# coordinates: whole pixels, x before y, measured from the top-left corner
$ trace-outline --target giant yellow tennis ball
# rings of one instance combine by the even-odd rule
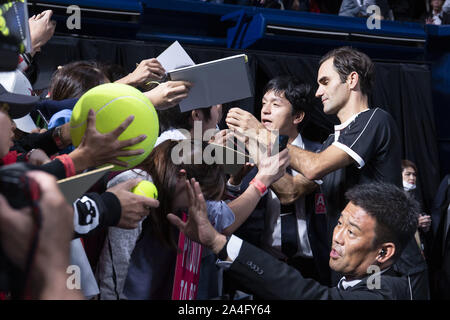
[[[144,181],[139,182],[136,186],[132,188],[131,192],[135,194],[144,196],[156,199],[158,198],[158,194],[156,186],[151,182],[146,180],[142,180]]]
[[[70,133],[74,147],[79,145],[86,130],[87,120],[89,109],[93,109],[96,114],[96,127],[99,132],[105,134],[114,130],[131,115],[134,115],[134,120],[123,133],[119,136],[118,140],[127,140],[144,134],[147,136],[145,140],[133,146],[126,148],[127,150],[144,149],[144,153],[136,156],[118,157],[118,159],[127,162],[130,168],[140,164],[151,152],[156,141],[159,131],[159,123],[157,114],[154,107],[150,101],[145,95],[135,88],[124,84],[110,83],[100,85],[89,90],[78,100],[73,110],[70,122]],[[112,171],[122,170],[127,168],[115,165]],[[98,146],[99,149],[104,146]]]

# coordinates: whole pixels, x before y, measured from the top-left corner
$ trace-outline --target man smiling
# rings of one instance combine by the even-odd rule
[[[346,195],[349,202],[342,212],[334,231],[329,263],[331,268],[343,275],[337,286],[332,288],[324,286],[311,279],[305,279],[300,272],[233,235],[228,239],[214,230],[207,219],[206,208],[198,183],[194,179],[188,184],[190,191],[190,215],[186,223],[171,213],[168,219],[190,238],[210,248],[220,258],[219,265],[228,269],[235,279],[247,289],[263,299],[314,299],[327,300],[388,299],[401,300],[412,299],[412,291],[407,279],[397,275],[391,266],[400,255],[417,228],[418,203],[399,188],[391,184],[376,183],[359,185],[349,190]]]

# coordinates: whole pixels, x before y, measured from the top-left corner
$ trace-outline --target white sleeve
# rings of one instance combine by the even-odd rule
[[[227,254],[230,259],[234,262],[234,261],[237,257],[239,254],[240,250],[242,246],[243,240],[238,237],[234,235],[232,235],[227,245]]]
[[[227,244],[227,249],[226,247],[228,257],[233,261],[223,261],[217,258],[216,265],[219,267],[226,270],[230,268],[232,264],[239,254],[240,250],[242,246],[243,240],[239,238],[236,236],[232,235]]]

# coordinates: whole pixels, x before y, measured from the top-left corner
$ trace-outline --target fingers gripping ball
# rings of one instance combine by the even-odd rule
[[[99,132],[105,134],[114,130],[131,115],[134,115],[134,120],[123,133],[119,136],[118,140],[127,140],[144,134],[148,137],[143,141],[126,149],[130,150],[139,149],[145,149],[144,153],[136,156],[118,157],[118,159],[128,163],[130,168],[139,164],[149,155],[152,150],[157,138],[159,130],[159,123],[157,114],[153,105],[147,97],[135,88],[127,85],[114,83],[109,83],[100,85],[89,90],[78,100],[73,110],[70,122],[70,132],[73,144],[76,147],[80,144],[86,129],[89,109],[93,109],[96,114],[96,127]],[[117,165],[113,169],[114,171],[126,169]]]
[[[139,182],[136,186],[132,188],[131,192],[135,194],[145,196],[150,198],[157,199],[158,198],[158,194],[156,186],[151,182],[146,180],[142,180],[144,181]]]

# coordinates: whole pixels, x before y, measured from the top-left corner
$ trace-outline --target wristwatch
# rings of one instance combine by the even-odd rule
[[[61,126],[57,126],[59,127],[56,127],[52,134],[52,137],[56,145],[60,150],[64,148],[64,145],[62,140],[61,131]]]

